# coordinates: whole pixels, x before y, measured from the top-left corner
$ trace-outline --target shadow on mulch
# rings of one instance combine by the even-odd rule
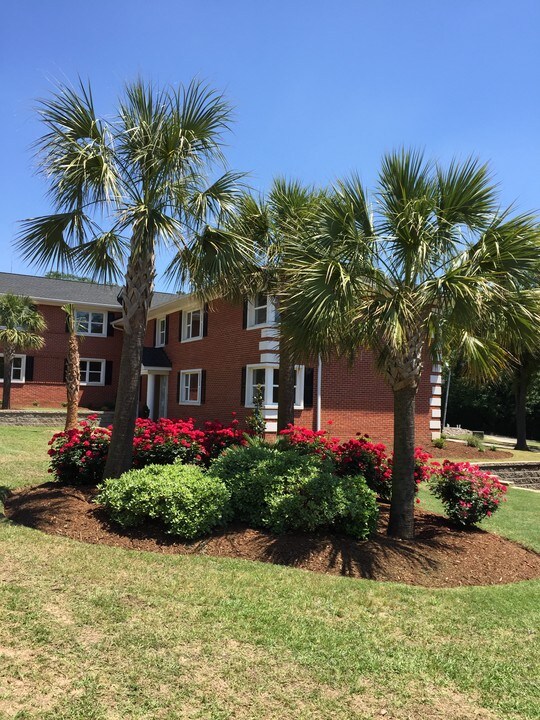
[[[382,581],[393,581],[429,587],[447,587],[502,584],[540,577],[540,555],[512,541],[478,529],[465,531],[454,528],[444,517],[416,509],[416,538],[414,542],[392,539],[385,534],[388,517],[388,506],[382,503],[378,533],[368,541],[359,542],[344,535],[287,533],[279,535],[238,525],[230,526],[204,539],[193,542],[180,542],[153,526],[126,531],[110,522],[102,508],[92,503],[95,488],[65,486],[50,482],[34,488],[25,489],[12,493],[5,501],[6,516],[12,521],[52,534],[71,538],[84,542],[169,554],[204,554],[212,556],[239,558],[279,564],[317,572]]]

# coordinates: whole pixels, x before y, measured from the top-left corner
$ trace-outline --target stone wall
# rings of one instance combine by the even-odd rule
[[[12,409],[12,410],[0,410],[0,426],[10,425],[11,426],[35,426],[39,425],[44,426],[63,428],[65,424],[66,412],[61,410],[43,410],[37,411]],[[97,421],[100,426],[107,426],[113,423],[113,412],[108,412],[79,411],[79,420],[84,420],[91,416],[97,416]]]

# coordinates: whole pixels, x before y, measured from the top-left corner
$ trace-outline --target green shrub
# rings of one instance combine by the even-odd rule
[[[484,447],[482,440],[478,437],[473,435],[469,435],[465,437],[465,441],[467,446],[476,448],[483,453]]]
[[[365,538],[375,529],[378,512],[374,494],[367,486],[363,477],[337,477],[332,462],[317,455],[303,455],[294,450],[285,450],[259,443],[252,443],[245,447],[230,448],[211,465],[210,472],[222,480],[231,493],[231,507],[235,518],[256,527],[263,527],[278,532],[290,530],[309,531],[326,528],[342,531],[359,538]]]
[[[208,533],[229,517],[229,493],[226,487],[217,477],[206,474],[201,468],[191,465],[172,464],[174,465],[150,465],[142,469],[130,470],[117,479],[108,479],[100,486],[96,502],[103,504],[111,519],[124,527],[132,527],[139,526],[150,520],[159,522],[167,532],[186,539],[192,539]]]
[[[435,448],[442,449],[446,446],[446,438],[442,436],[438,438],[437,438],[432,441],[432,444]]]

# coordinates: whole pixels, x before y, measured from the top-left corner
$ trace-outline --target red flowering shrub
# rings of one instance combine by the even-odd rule
[[[479,467],[465,462],[461,463],[456,463],[445,460],[443,464],[432,477],[430,484],[431,492],[442,501],[449,519],[461,526],[471,526],[492,515],[498,508],[501,502],[505,500],[506,486],[501,483],[497,477],[483,470]]]
[[[141,468],[151,464],[170,464],[176,461],[193,464],[201,462],[204,452],[203,443],[204,433],[196,428],[193,420],[170,420],[163,417],[157,421],[139,418],[136,422],[135,433],[133,444],[133,468]]]
[[[239,427],[239,422],[233,412],[233,419],[230,425],[225,425],[217,421],[208,421],[204,423],[204,427],[202,443],[204,451],[204,456],[205,464],[216,458],[228,447],[246,444],[245,434]]]
[[[339,445],[336,449],[336,461],[338,474],[348,476],[361,474],[365,477],[368,487],[375,491],[382,500],[389,500],[391,496],[391,468],[386,453],[386,446],[381,443],[373,443],[368,436],[358,434],[358,436]]]
[[[107,428],[96,427],[92,421],[96,420],[94,416],[89,416],[90,422],[82,421],[77,428],[68,431],[56,433],[49,442],[50,467],[49,472],[54,474],[56,479],[64,482],[88,484],[95,483],[101,480],[109,447],[111,431]]]
[[[136,423],[133,445],[133,468],[141,468],[153,464],[164,465],[176,462],[193,464],[206,465],[228,446],[242,444],[245,440],[236,420],[227,426],[217,422],[206,423],[203,430],[195,428],[194,419],[180,420],[161,419],[156,421],[139,418]],[[101,428],[92,423],[81,422],[76,429],[55,434],[50,442],[51,471],[56,479],[68,483],[96,483],[101,481],[106,461],[112,428]]]
[[[317,454],[326,457],[332,458],[338,445],[339,441],[335,438],[329,438],[325,430],[314,431],[304,427],[289,424],[285,430],[280,431],[279,436],[280,444],[287,449],[292,447],[299,452],[303,454]]]
[[[285,447],[292,447],[303,454],[316,454],[332,459],[335,463],[337,474],[341,476],[352,476],[361,474],[365,477],[368,487],[375,491],[382,500],[389,501],[391,497],[392,471],[392,458],[387,455],[385,444],[372,442],[368,436],[358,433],[356,437],[342,443],[335,438],[331,438],[325,430],[315,431],[302,427],[290,425],[279,433]],[[417,492],[420,482],[428,480],[432,472],[432,467],[429,462],[431,455],[420,448],[416,448],[414,477]]]

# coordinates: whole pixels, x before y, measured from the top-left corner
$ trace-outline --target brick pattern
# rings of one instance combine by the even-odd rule
[[[193,417],[198,422],[215,419],[229,423],[233,410],[241,421],[251,412],[241,396],[242,368],[248,365],[262,363],[270,353],[276,359],[275,349],[266,344],[274,342],[272,330],[265,328],[243,329],[243,308],[218,299],[213,303],[208,314],[207,335],[199,340],[180,342],[179,337],[181,313],[176,311],[168,315],[168,338],[164,349],[172,363],[168,386],[168,416],[175,418]],[[335,360],[322,364],[322,389],[321,427],[337,437],[348,438],[359,432],[368,433],[374,439],[390,443],[393,435],[393,405],[391,392],[374,367],[371,355],[362,351],[352,366],[343,360]],[[31,407],[35,401],[42,407],[59,407],[65,400],[63,373],[67,344],[64,314],[60,307],[43,305],[39,308],[45,315],[48,325],[45,348],[35,354],[33,382],[13,385],[12,400],[14,408]],[[81,357],[112,360],[112,385],[82,388],[81,405],[96,409],[113,402],[116,394],[122,338],[121,331],[116,330],[111,337],[83,337],[81,344]],[[440,383],[433,380],[437,374],[435,365],[430,373],[424,372],[417,398],[417,444],[428,444],[436,430],[432,425],[438,421],[436,411],[440,408]],[[178,372],[187,369],[205,369],[206,386],[205,399],[201,405],[181,405],[178,401]],[[295,411],[295,422],[316,429],[317,362],[305,361],[306,367],[314,367],[314,407]],[[149,320],[145,344],[152,347],[155,343],[155,320]],[[147,395],[147,376],[141,379],[140,407],[145,406]]]
[[[34,367],[33,380],[23,384],[14,382],[12,386],[11,404],[13,408],[28,408],[37,403],[42,407],[61,407],[66,401],[66,391],[63,379],[68,337],[66,330],[65,315],[61,307],[52,305],[37,305],[47,323],[44,348],[39,351],[28,353],[34,357]],[[119,365],[122,342],[122,332],[115,330],[113,336],[97,337],[81,336],[80,347],[80,355],[84,358],[106,359],[112,362],[112,385],[82,387],[80,395],[81,406],[93,409],[99,409],[108,404],[114,403],[118,381]]]

